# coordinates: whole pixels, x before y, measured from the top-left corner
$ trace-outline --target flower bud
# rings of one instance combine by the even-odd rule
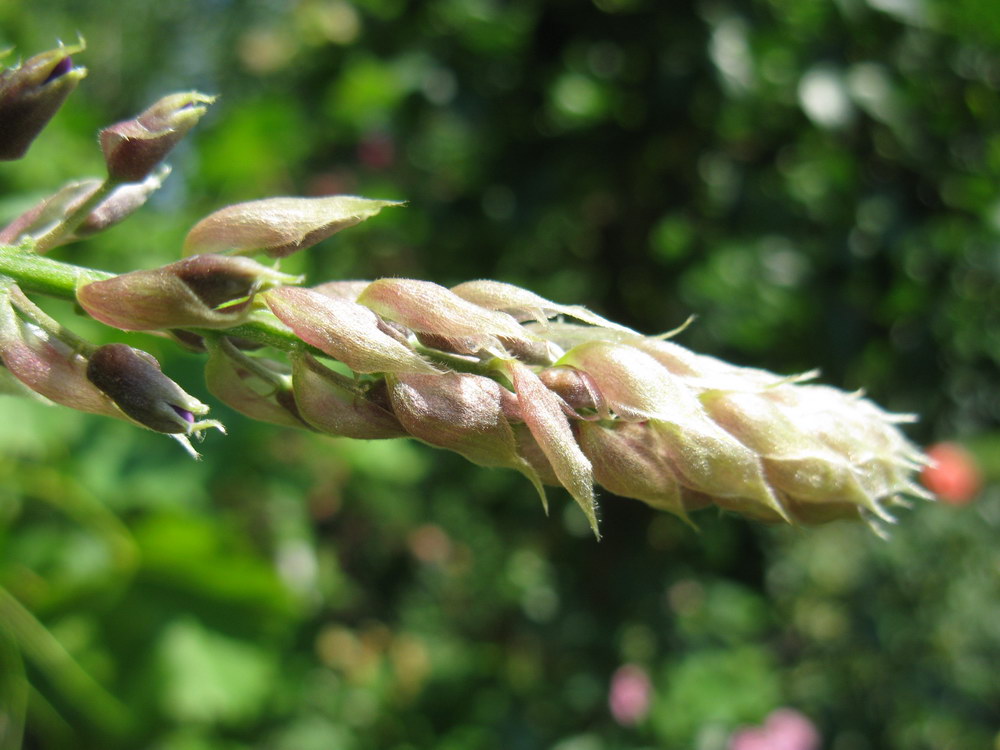
[[[399,375],[389,378],[389,392],[393,410],[402,425],[409,434],[432,445],[454,451],[476,464],[489,467],[513,468],[524,474],[535,485],[543,504],[547,504],[545,493],[537,473],[519,453],[515,436],[505,413],[504,403],[515,397],[496,381],[480,375],[457,373],[447,373],[440,375]]]
[[[82,239],[103,231],[119,223],[143,206],[151,194],[160,188],[171,171],[169,165],[162,165],[141,182],[124,184],[116,188],[92,210],[75,230],[67,241]]]
[[[185,392],[173,381],[163,375],[157,360],[147,353],[116,342],[99,347],[90,355],[86,371],[87,379],[106,395],[126,414],[139,424],[155,431],[173,435],[191,454],[197,456],[186,437],[193,434],[198,435],[211,426],[224,432],[222,425],[214,420],[195,421],[195,417],[206,414],[209,408]]]
[[[316,244],[341,230],[355,225],[379,213],[383,207],[401,205],[398,201],[369,199],[355,196],[330,196],[312,198],[290,197],[278,197],[236,204],[220,209],[201,220],[191,229],[184,242],[184,254],[231,252],[239,254],[263,252],[271,257],[280,258]]]
[[[213,103],[214,98],[197,92],[171,94],[162,98],[135,118],[117,123],[100,131],[99,138],[110,178],[122,182],[138,182],[146,178],[207,111],[204,105]]]
[[[362,280],[338,280],[324,283],[311,287],[315,291],[326,296],[337,299],[341,299],[355,302],[360,294],[371,282]]]
[[[383,317],[401,324],[420,334],[440,337],[451,343],[453,351],[470,354],[486,350],[503,357],[504,352],[503,339],[530,344],[534,341],[517,321],[507,314],[484,309],[463,299],[446,288],[431,282],[408,279],[384,278],[371,283],[358,297],[358,302],[372,309]]]
[[[101,187],[102,181],[95,179],[89,179],[68,184],[15,219],[0,232],[0,243],[16,244],[29,237],[39,238],[61,223]],[[165,167],[140,183],[122,185],[114,190],[90,212],[73,232],[46,249],[87,237],[111,227],[124,219],[143,205],[150,194],[160,187],[164,178],[169,174],[169,168]]]
[[[293,359],[293,384],[295,397],[301,417],[315,429],[329,435],[359,439],[384,439],[406,436],[405,432],[392,412],[379,404],[372,393],[364,393],[349,379],[329,369],[308,354]]]
[[[205,371],[206,385],[210,393],[235,410],[253,419],[279,425],[309,429],[311,428],[300,416],[292,389],[291,371],[284,364],[259,357],[250,358],[226,343],[211,347]]]
[[[787,513],[765,479],[759,459],[754,453],[710,420],[694,393],[682,380],[672,375],[653,358],[633,346],[597,341],[592,341],[572,348],[558,363],[577,367],[588,374],[610,408],[621,418],[632,421],[651,421],[655,432],[664,443],[671,467],[685,485],[698,491],[718,497],[720,504],[766,520],[787,520]]]
[[[602,317],[579,305],[563,305],[549,301],[529,291],[511,284],[490,280],[478,280],[463,283],[450,288],[456,295],[485,309],[504,312],[521,321],[533,319],[543,326],[547,323],[548,319],[557,316],[568,316],[597,327],[612,329],[636,336],[640,336],[636,332]]]
[[[378,316],[368,308],[347,300],[328,297],[313,290],[290,287],[279,287],[266,293],[264,297],[272,312],[302,340],[345,364],[356,373],[434,373],[439,372],[407,345],[380,329]]]
[[[713,390],[701,393],[701,399],[712,419],[761,457],[768,480],[799,507],[804,504],[842,505],[847,515],[857,515],[858,509],[865,508],[885,520],[892,520],[863,485],[865,477],[847,455],[841,455],[826,446],[786,415],[767,397],[756,393]],[[854,448],[863,450],[865,446],[860,444]]]
[[[654,433],[645,425],[618,421],[607,424],[582,420],[575,424],[581,448],[592,464],[596,483],[617,495],[641,500],[652,507],[673,513],[689,523],[679,483],[664,456],[656,450],[659,446]]]
[[[247,258],[212,255],[198,255],[155,269],[134,271],[105,280],[82,285],[77,291],[77,299],[86,312],[97,320],[123,330],[149,330],[186,327],[227,328],[240,324],[249,312],[251,299],[260,290],[282,283],[296,283],[300,278],[281,273]]]
[[[544,454],[550,463],[555,474],[583,511],[598,539],[596,507],[592,484],[593,480],[591,464],[578,445],[574,436],[560,398],[550,391],[532,370],[516,360],[505,360],[502,365],[517,393],[521,416]]]
[[[120,418],[125,418],[121,411],[98,389],[86,377],[87,359],[68,344],[40,327],[19,317],[11,300],[31,304],[15,286],[0,291],[0,359],[9,372],[32,391],[56,403],[81,411]]]
[[[77,207],[93,195],[101,187],[101,181],[96,179],[69,182],[52,195],[47,197],[17,217],[0,231],[0,242],[7,244],[17,244],[30,237],[40,237],[65,219]]]
[[[71,55],[81,52],[86,47],[82,41],[78,45],[64,46],[36,55],[17,67],[5,69],[0,74],[0,160],[16,160],[24,155],[33,141],[86,74],[86,68],[73,66]]]

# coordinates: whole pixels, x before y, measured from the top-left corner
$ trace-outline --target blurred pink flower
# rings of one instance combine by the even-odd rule
[[[652,695],[652,685],[647,673],[643,668],[633,664],[627,664],[618,668],[612,675],[608,698],[610,710],[616,722],[624,726],[633,726],[642,721],[649,712]]]
[[[820,746],[820,735],[810,719],[798,711],[788,708],[779,708],[772,712],[761,727],[749,727],[738,729],[730,738],[727,750],[817,750]]]

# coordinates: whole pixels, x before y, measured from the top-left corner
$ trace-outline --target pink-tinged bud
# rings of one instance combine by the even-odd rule
[[[0,160],[16,160],[24,155],[33,141],[86,74],[86,68],[74,67],[70,56],[82,52],[86,45],[81,41],[78,45],[64,46],[36,55],[17,67],[5,69],[0,74]]]
[[[18,217],[0,232],[0,243],[16,244],[30,237],[39,238],[61,223],[101,187],[102,182],[96,178],[68,184]],[[96,234],[120,222],[143,205],[151,194],[162,185],[162,181],[169,173],[169,168],[164,167],[141,183],[125,184],[115,189],[88,214],[74,232],[51,245],[48,249]]]
[[[588,374],[607,405],[621,418],[633,421],[642,421],[650,419],[687,419],[700,417],[702,409],[693,392],[678,378],[672,375],[653,358],[632,346],[601,341],[591,341],[571,348],[556,364],[576,368]]]
[[[340,280],[323,283],[310,288],[317,292],[335,299],[339,299],[356,302],[358,297],[361,293],[371,282],[363,280]]]
[[[206,105],[213,102],[215,98],[196,92],[187,92],[165,96],[135,118],[117,123],[100,131],[99,138],[110,178],[122,182],[138,182],[144,180],[207,111]]]
[[[606,489],[620,496],[641,500],[652,507],[673,513],[689,523],[680,486],[665,457],[655,433],[645,425],[618,421],[605,425],[595,422],[581,420],[575,425],[582,450],[592,463],[595,481]]]
[[[188,254],[232,251],[238,254],[262,252],[271,257],[280,258],[316,244],[336,233],[374,216],[387,206],[403,205],[398,201],[369,199],[355,196],[331,196],[311,198],[279,197],[236,204],[221,209],[204,218],[191,229],[184,242],[184,253]]]
[[[446,288],[431,282],[407,279],[385,278],[373,282],[358,296],[358,302],[370,308],[383,317],[401,324],[417,333],[440,338],[450,343],[452,351],[471,354],[486,350],[501,355],[505,352],[503,341],[531,343],[536,340],[529,336],[521,325],[509,315],[484,309],[463,299]]]
[[[83,239],[105,230],[119,223],[143,206],[154,192],[160,188],[171,170],[168,165],[163,165],[141,182],[124,184],[116,188],[92,210],[71,235],[70,240]]]
[[[296,283],[300,278],[281,273],[247,258],[200,254],[159,268],[131,272],[108,279],[83,285],[77,291],[77,299],[86,312],[97,320],[123,330],[150,330],[187,327],[228,328],[243,323],[249,312],[251,299],[259,291],[278,284]]]
[[[12,303],[12,298],[31,305],[16,286],[0,291],[0,359],[9,372],[32,391],[56,403],[81,411],[120,418],[125,418],[119,409],[86,378],[87,359],[68,344],[39,327],[19,317]]]
[[[17,217],[0,232],[0,242],[7,244],[17,244],[28,238],[41,236],[61,222],[77,207],[93,195],[101,187],[101,180],[89,179],[66,184],[54,194],[42,200]]]
[[[534,469],[519,453],[514,433],[505,413],[505,403],[515,399],[513,395],[497,382],[479,375],[458,373],[447,373],[439,375],[400,375],[389,378],[389,392],[393,410],[400,422],[409,434],[429,444],[454,451],[481,466],[512,468],[521,472],[534,484],[544,505],[547,501],[542,483]]]
[[[593,484],[592,468],[590,462],[577,444],[560,398],[550,391],[532,370],[516,360],[505,360],[502,365],[517,394],[521,417],[549,461],[555,474],[584,512],[595,535],[599,538]]]
[[[451,288],[454,293],[466,300],[486,309],[507,313],[520,322],[533,319],[544,326],[550,318],[558,316],[568,316],[597,327],[616,330],[635,336],[640,336],[636,332],[606,319],[579,305],[563,305],[549,301],[529,291],[511,284],[490,280],[479,280],[462,283]]]
[[[309,355],[303,355],[293,360],[293,384],[295,397],[301,417],[315,429],[329,435],[359,439],[382,439],[404,437],[406,433],[388,407],[387,396],[384,391],[384,383],[375,383],[370,392],[363,392],[358,384],[326,367]]]
[[[300,417],[292,389],[291,370],[284,364],[259,357],[251,358],[225,343],[210,347],[210,354],[205,371],[206,385],[210,393],[235,410],[253,419],[279,425],[309,429],[309,425]]]
[[[281,287],[266,292],[264,298],[275,316],[289,327],[302,340],[345,364],[356,373],[434,373],[439,372],[408,346],[382,330],[378,316],[368,308],[353,302],[329,297],[309,289]]]
[[[89,357],[86,371],[87,379],[106,395],[126,414],[137,423],[155,431],[172,435],[191,453],[196,456],[187,437],[193,434],[199,436],[203,430],[212,427],[224,432],[222,425],[214,420],[196,421],[195,417],[207,414],[209,408],[185,392],[173,381],[163,375],[157,360],[147,353],[117,342],[99,347]]]
[[[609,418],[610,414],[603,395],[596,386],[593,379],[586,373],[572,367],[557,366],[544,369],[538,373],[539,377],[546,386],[560,397],[576,412],[586,417],[595,414],[605,419]]]

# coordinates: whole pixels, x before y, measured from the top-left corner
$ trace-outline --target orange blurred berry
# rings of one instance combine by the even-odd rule
[[[922,470],[921,479],[924,485],[944,502],[956,506],[968,505],[979,493],[982,483],[981,475],[975,459],[965,448],[956,443],[942,442],[929,447],[926,452],[933,463]]]

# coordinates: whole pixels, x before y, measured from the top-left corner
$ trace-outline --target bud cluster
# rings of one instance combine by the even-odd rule
[[[564,485],[597,528],[593,484],[687,518],[687,512],[711,504],[767,522],[817,523],[840,518],[892,521],[888,510],[903,494],[925,495],[908,477],[925,460],[895,427],[910,417],[887,414],[861,396],[803,382],[814,376],[783,377],[696,354],[662,337],[648,338],[580,308],[555,304],[517,287],[493,281],[468,282],[449,289],[424,281],[383,278],[370,283],[340,282],[309,289],[279,286],[262,294],[270,310],[303,341],[365,377],[351,382],[308,355],[308,365],[292,369],[290,385],[301,419],[321,432],[352,437],[390,437],[404,432],[429,444],[455,451],[477,464],[514,468],[532,479],[544,499],[542,484]],[[331,414],[371,410],[360,422]],[[359,430],[367,417],[378,421],[378,431]]]
[[[165,331],[196,351],[208,351],[207,386],[216,397],[254,419],[355,439],[413,438],[457,453],[479,465],[514,469],[529,478],[546,504],[545,484],[567,489],[597,532],[595,485],[688,519],[689,511],[712,505],[767,522],[818,523],[841,518],[864,518],[876,529],[903,495],[925,495],[909,476],[927,460],[896,428],[911,417],[888,414],[861,396],[807,383],[816,373],[784,377],[698,355],[668,340],[675,332],[649,338],[576,305],[558,304],[511,284],[482,280],[447,287],[421,280],[334,281],[311,288],[295,286],[302,280],[244,256],[257,252],[279,260],[399,203],[347,195],[309,198],[278,197],[227,206],[198,221],[184,240],[184,259],[161,267],[112,276],[70,272],[68,290],[86,313],[109,326],[128,331]],[[220,423],[202,417],[209,409],[166,377],[152,356],[124,344],[91,345],[76,338],[34,305],[11,278],[0,276],[0,365],[22,388],[59,404],[122,419],[178,438],[193,454],[188,438]],[[100,231],[135,211],[167,176],[164,157],[203,115],[212,98],[192,92],[165,96],[138,116],[103,129],[99,136],[109,177],[70,183],[0,230],[0,258],[24,258]],[[0,158],[18,158],[83,74],[69,59],[83,46],[46,52],[0,74]],[[271,344],[283,352],[247,353],[250,348]]]

